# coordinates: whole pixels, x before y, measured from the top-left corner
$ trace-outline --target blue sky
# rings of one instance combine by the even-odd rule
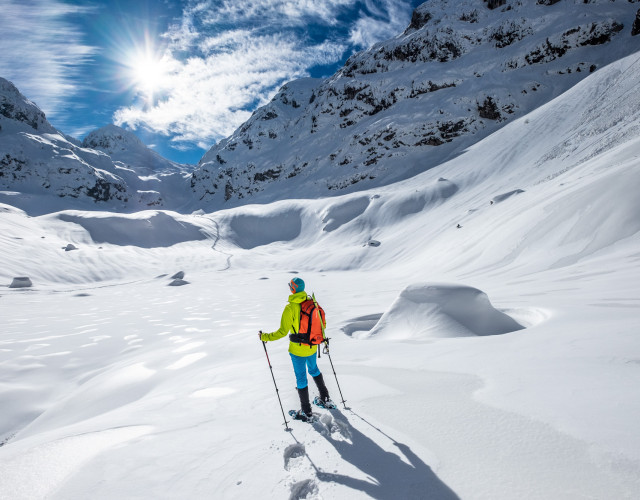
[[[167,158],[184,163],[196,163],[215,142],[229,135],[248,118],[256,108],[267,103],[281,85],[299,77],[326,77],[334,73],[352,53],[401,33],[408,25],[413,8],[422,0],[191,0],[187,1],[167,0],[0,0],[0,76],[13,82],[26,97],[38,104],[52,124],[63,132],[81,139],[90,131],[110,123],[132,130],[146,143]]]

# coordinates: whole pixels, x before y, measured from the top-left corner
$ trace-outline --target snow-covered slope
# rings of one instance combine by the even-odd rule
[[[52,127],[39,109],[4,79],[0,86],[0,191],[0,199],[34,214],[66,208],[113,210],[127,212],[151,207],[183,211],[206,210],[292,198],[315,198],[364,190],[411,177],[462,153],[466,148],[515,119],[544,104],[602,66],[640,49],[636,2],[601,0],[556,2],[531,0],[486,1],[476,0],[432,0],[415,9],[410,26],[400,35],[353,56],[329,79],[303,79],[285,84],[269,104],[261,108],[230,137],[221,141],[207,152],[196,167],[171,163],[141,143],[135,135],[111,124],[89,134],[81,145]]]
[[[165,159],[148,148],[133,134],[113,125],[91,132],[81,145],[52,126],[38,107],[23,96],[13,84],[0,78],[0,200],[22,208],[33,214],[58,210],[71,207],[89,209],[94,208],[127,211],[150,207],[177,207],[184,203],[188,192],[188,168]]]
[[[142,143],[136,135],[117,126],[111,124],[87,134],[82,143],[83,147],[101,151],[107,154],[114,163],[116,171],[125,181],[130,188],[136,190],[139,202],[138,206],[175,208],[185,204],[189,195],[186,178],[190,176],[192,170],[190,166],[178,164],[166,159]]]
[[[190,215],[161,211],[121,214],[74,211],[31,217],[8,205],[0,206],[0,282],[9,285],[14,277],[31,277],[33,288],[0,288],[0,404],[0,498],[339,498],[536,499],[635,498],[640,490],[640,386],[638,323],[640,308],[640,203],[636,188],[640,183],[640,55],[636,54],[597,71],[558,98],[501,128],[456,158],[403,182],[330,198],[290,200]],[[324,354],[318,361],[334,400],[348,400],[313,426],[294,421],[286,434],[267,359],[255,333],[277,329],[292,275],[302,277],[327,311],[332,364]],[[299,407],[286,340],[266,345],[284,409]],[[178,271],[184,271],[183,286],[168,286]]]
[[[406,32],[351,57],[340,71],[327,80],[308,79],[287,83],[268,105],[258,111],[230,137],[215,145],[201,160],[191,179],[192,190],[203,207],[218,207],[296,197],[316,197],[356,191],[410,177],[457,155],[477,141],[556,96],[602,66],[640,49],[640,37],[632,36],[632,26],[638,7],[629,2],[604,0],[548,2],[532,0],[488,2],[479,0],[431,0],[418,7]]]
[[[96,151],[79,148],[60,132],[50,125],[42,111],[33,103],[25,98],[12,83],[0,78],[0,189],[8,191],[2,193],[0,199],[8,200],[17,205],[29,204],[29,198],[45,194],[46,202],[39,203],[44,210],[68,206],[68,201],[56,203],[55,197],[78,199],[81,203],[86,201],[124,203],[131,195],[122,179],[113,173],[113,165],[109,157]]]

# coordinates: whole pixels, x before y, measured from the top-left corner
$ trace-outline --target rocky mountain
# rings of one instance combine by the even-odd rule
[[[157,173],[171,173],[183,170],[183,166],[163,157],[148,147],[133,133],[115,125],[111,124],[89,133],[82,142],[82,147],[99,150],[107,154],[114,160],[135,168],[140,173],[152,174]]]
[[[550,101],[599,68],[640,49],[640,0],[431,0],[417,7],[405,32],[350,57],[338,73],[327,79],[300,79],[284,85],[269,104],[255,111],[247,122],[207,152],[196,167],[171,163],[147,147],[132,133],[110,124],[89,134],[81,144],[52,127],[41,110],[9,82],[0,78],[0,201],[22,208],[37,206],[39,211],[79,208],[131,211],[152,207],[187,211],[199,209],[212,210],[243,204],[290,198],[311,198],[357,191],[412,177],[462,153],[473,144],[513,120]],[[47,200],[32,204],[34,198]]]
[[[416,9],[406,30],[395,38],[352,56],[334,76],[325,80],[303,79],[286,84],[268,105],[257,110],[233,135],[212,147],[200,161],[190,180],[192,192],[201,205],[218,207],[290,197],[312,197],[343,193],[377,186],[413,176],[461,153],[469,146],[518,117],[551,100],[600,67],[640,49],[636,26],[638,6],[630,0],[430,0]]]
[[[178,164],[163,157],[145,145],[135,134],[120,127],[111,124],[91,132],[83,140],[82,147],[104,152],[111,158],[117,173],[126,183],[130,188],[135,190],[137,194],[138,205],[149,207],[176,207],[186,202],[189,195],[187,191],[187,179],[191,174],[191,167],[184,165]]]
[[[0,190],[6,190],[3,196],[20,205],[20,199],[49,193],[61,198],[71,198],[83,201],[127,203],[132,195],[125,182],[114,173],[114,165],[106,154],[90,149],[80,148],[52,126],[46,119],[45,114],[33,103],[23,96],[11,82],[0,78]]]
[[[24,97],[10,81],[0,78],[0,200],[16,206],[38,206],[41,211],[66,208],[71,205],[75,208],[93,208],[100,207],[126,211],[154,206],[165,206],[160,189],[174,192],[172,203],[180,203],[179,193],[186,192],[185,168],[161,157],[145,146],[131,133],[112,125],[91,133],[81,145],[52,126],[38,106]],[[43,198],[39,204],[30,203],[34,197]]]

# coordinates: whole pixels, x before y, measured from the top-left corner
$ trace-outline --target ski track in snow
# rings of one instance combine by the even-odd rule
[[[212,250],[221,253],[227,257],[226,262],[226,267],[219,270],[225,271],[231,268],[231,260],[233,256],[232,254],[226,253],[219,250],[216,247],[220,239],[220,227],[218,222],[212,219],[211,218],[211,222],[215,225],[216,231],[215,238],[211,246]]]

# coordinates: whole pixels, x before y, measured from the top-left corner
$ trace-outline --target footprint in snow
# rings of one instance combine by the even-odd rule
[[[317,497],[318,493],[318,487],[315,481],[309,479],[301,481],[292,484],[291,489],[291,494],[288,500],[298,500],[305,499],[309,500]]]
[[[284,452],[284,466],[286,471],[290,470],[291,466],[300,461],[296,460],[304,456],[306,452],[304,445],[300,443],[296,443],[288,446]]]
[[[340,419],[334,417],[330,414],[323,414],[320,418],[320,424],[324,427],[321,432],[330,434],[331,438],[337,441],[350,441],[352,437],[348,423]]]

